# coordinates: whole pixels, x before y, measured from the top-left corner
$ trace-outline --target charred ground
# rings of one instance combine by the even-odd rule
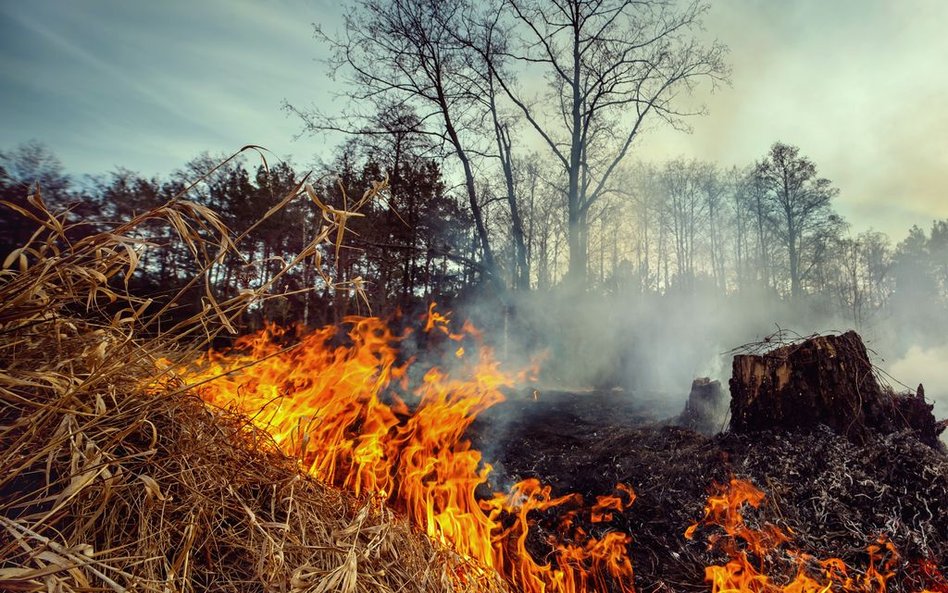
[[[700,590],[706,564],[726,562],[724,555],[709,551],[705,538],[687,541],[682,532],[700,518],[712,482],[725,483],[732,475],[751,481],[767,493],[767,501],[747,518],[754,523],[772,522],[794,535],[790,546],[820,558],[840,557],[851,566],[866,566],[866,546],[886,534],[904,556],[905,570],[890,584],[891,590],[910,591],[939,586],[922,578],[917,562],[925,558],[934,561],[942,572],[948,570],[948,487],[948,455],[922,443],[909,431],[872,436],[859,445],[823,426],[789,431],[771,430],[742,434],[727,432],[710,437],[666,423],[656,416],[655,406],[616,392],[569,393],[565,392],[518,393],[482,415],[469,431],[474,443],[495,466],[496,486],[528,477],[542,477],[557,493],[578,492],[589,500],[612,493],[617,482],[633,486],[638,499],[624,513],[616,513],[611,522],[586,526],[594,534],[617,528],[632,534],[636,580],[645,590],[672,589]],[[556,517],[543,518],[532,538],[533,552],[540,558],[545,554],[544,519],[552,530]],[[794,572],[787,560],[787,576]]]

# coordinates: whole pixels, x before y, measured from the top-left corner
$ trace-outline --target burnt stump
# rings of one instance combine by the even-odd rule
[[[727,399],[720,382],[703,376],[693,381],[688,399],[682,412],[677,419],[677,424],[703,434],[708,435],[716,434],[723,429],[727,411]]]
[[[923,393],[897,394],[879,385],[866,349],[859,335],[854,330],[838,335],[821,335],[793,344],[782,346],[764,354],[747,354],[734,356],[730,381],[731,401],[731,430],[738,433],[772,430],[812,429],[824,424],[855,443],[865,443],[872,433],[887,434],[904,430],[913,430],[920,440],[933,447],[939,447],[938,435],[943,429],[936,421],[932,413],[933,405],[926,403]]]

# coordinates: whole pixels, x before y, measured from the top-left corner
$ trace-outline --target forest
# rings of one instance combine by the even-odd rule
[[[589,263],[581,289],[585,295],[754,299],[767,305],[788,305],[859,327],[896,320],[904,332],[936,340],[944,329],[936,312],[948,310],[948,220],[934,220],[928,228],[913,226],[897,244],[879,231],[854,229],[833,209],[836,188],[798,148],[777,142],[756,163],[725,169],[715,163],[677,160],[655,165],[633,164],[617,173],[622,182],[591,211],[585,237]],[[515,185],[524,192],[518,196],[519,225],[512,223],[501,180],[485,177],[479,187],[493,264],[485,264],[484,248],[463,198],[442,172],[444,165],[408,139],[393,134],[370,143],[350,142],[338,148],[335,157],[312,179],[319,195],[336,208],[355,202],[374,183],[387,179],[389,189],[348,222],[342,250],[326,249],[319,261],[309,259],[280,280],[274,291],[278,296],[247,315],[247,327],[258,327],[266,320],[315,326],[339,321],[348,314],[422,310],[431,300],[451,304],[488,298],[501,305],[512,299],[567,291],[568,244],[562,180],[538,156],[513,163]],[[106,176],[68,176],[52,150],[33,142],[0,153],[0,190],[3,200],[27,208],[26,198],[36,185],[52,207],[69,211],[77,234],[96,232],[102,225],[127,218],[161,204],[199,179],[186,193],[189,199],[218,211],[229,228],[239,231],[278,203],[303,180],[303,174],[286,162],[269,163],[248,157],[231,160],[203,154],[167,176],[147,178],[120,167]],[[320,211],[311,203],[297,200],[250,232],[244,257],[229,257],[213,272],[214,289],[227,296],[263,283],[311,239],[320,224]],[[150,244],[130,285],[136,294],[160,299],[183,285],[193,274],[186,248],[173,240],[168,229],[156,226],[143,237]],[[32,232],[15,211],[0,209],[0,251],[6,254],[26,242]],[[313,267],[320,265],[347,289],[333,289]]]
[[[948,318],[948,220],[921,220],[896,241],[871,228],[853,228],[835,209],[840,190],[792,138],[775,138],[749,163],[725,163],[679,158],[662,161],[643,151],[640,137],[659,126],[688,131],[690,122],[707,114],[696,93],[728,85],[731,72],[727,47],[702,29],[709,2],[502,2],[493,7],[477,3],[418,0],[361,0],[345,5],[338,29],[314,25],[315,43],[327,52],[324,66],[337,99],[330,104],[284,102],[283,110],[305,136],[325,141],[322,155],[296,155],[310,167],[282,161],[269,153],[201,154],[164,175],[148,176],[118,167],[109,173],[65,171],[52,149],[37,142],[3,147],[0,172],[2,199],[22,206],[34,185],[54,208],[65,208],[92,233],[100,223],[124,220],[186,190],[187,198],[217,211],[233,233],[246,233],[247,252],[222,260],[212,273],[213,288],[225,297],[266,283],[318,233],[322,217],[314,202],[294,201],[259,225],[253,223],[305,180],[326,203],[343,210],[359,201],[371,184],[386,182],[386,190],[347,222],[340,248],[322,251],[277,279],[272,298],[246,312],[245,327],[255,330],[266,320],[315,326],[336,322],[353,313],[384,315],[422,310],[431,301],[482,312],[482,323],[495,328],[513,319],[527,328],[552,325],[529,317],[548,310],[564,320],[599,310],[657,311],[662,319],[699,308],[742,331],[718,332],[718,347],[728,347],[771,332],[776,324],[803,332],[851,327],[877,334],[900,354],[911,345],[941,345]],[[130,287],[139,294],[160,299],[193,276],[187,252],[156,226]],[[9,253],[30,235],[14,211],[0,207],[0,252]],[[894,201],[912,200],[912,195],[891,195]],[[189,306],[200,307],[199,292]]]

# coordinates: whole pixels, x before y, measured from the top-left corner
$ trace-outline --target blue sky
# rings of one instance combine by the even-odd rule
[[[110,0],[66,1],[31,0],[27,2],[0,2],[0,65],[4,82],[0,87],[5,147],[33,137],[51,146],[71,172],[101,172],[121,165],[147,174],[168,172],[202,151],[229,152],[249,143],[263,144],[281,156],[292,153],[305,160],[320,147],[312,143],[295,144],[290,140],[300,127],[279,110],[283,98],[302,101],[328,96],[326,84],[320,82],[319,45],[312,39],[312,23],[330,14],[328,3],[285,1],[238,2],[222,1],[186,2],[182,1],[136,2]]]
[[[283,99],[300,106],[341,102],[320,61],[326,51],[311,37],[313,21],[331,30],[338,26],[341,12],[336,3],[320,0],[165,0],[154,2],[107,0],[0,0],[0,151],[32,138],[48,144],[72,173],[100,173],[122,166],[147,174],[166,174],[202,151],[226,153],[253,142],[304,165],[328,153],[320,139],[293,140],[301,125],[280,110]],[[692,121],[693,135],[662,129],[653,130],[637,145],[637,157],[655,161],[678,156],[715,160],[725,165],[745,164],[761,157],[776,139],[798,145],[842,191],[836,205],[858,231],[872,226],[900,239],[912,223],[927,227],[933,218],[948,218],[948,34],[948,2],[941,0],[888,1],[884,0],[716,0],[706,23],[707,33],[730,45],[734,84],[711,95],[699,90],[698,100],[708,104],[710,115]]]

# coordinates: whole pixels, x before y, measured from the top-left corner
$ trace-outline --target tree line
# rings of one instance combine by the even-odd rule
[[[948,306],[948,220],[935,220],[927,230],[916,226],[896,245],[883,233],[869,229],[855,234],[832,207],[837,190],[797,148],[777,142],[757,163],[724,169],[713,163],[675,159],[662,164],[636,164],[620,169],[621,190],[604,197],[589,215],[587,292],[605,294],[739,294],[809,304],[845,317],[857,326],[898,309],[924,327],[928,311]],[[555,165],[538,158],[511,162],[511,172],[525,192],[519,196],[523,246],[515,239],[503,179],[478,179],[478,190],[486,199],[481,216],[495,247],[493,265],[487,266],[477,226],[465,202],[464,187],[450,187],[439,162],[420,139],[393,134],[345,142],[313,185],[321,200],[345,210],[374,183],[386,178],[390,188],[348,222],[341,249],[327,249],[282,277],[275,290],[280,296],[253,310],[250,326],[267,319],[313,325],[336,321],[351,313],[414,311],[432,300],[451,302],[501,291],[526,293],[562,290],[569,278],[569,230],[559,214],[562,206]],[[188,198],[213,208],[236,234],[253,225],[300,183],[301,175],[287,162],[269,165],[236,159],[219,166],[220,160],[203,154],[164,178],[148,178],[121,168],[101,177],[68,177],[55,155],[38,143],[30,143],[0,153],[0,194],[3,200],[28,209],[27,196],[38,186],[46,202],[69,212],[79,234],[160,205],[201,178],[187,193]],[[228,257],[213,271],[212,280],[219,293],[229,295],[265,282],[309,242],[318,229],[321,213],[310,200],[296,200],[245,234],[241,257]],[[140,294],[159,299],[174,292],[195,274],[186,247],[173,240],[172,229],[156,226],[145,230],[150,246],[130,287]],[[28,242],[33,229],[23,217],[7,207],[0,208],[0,251],[6,254]],[[315,265],[337,280],[339,288],[326,285]],[[202,306],[197,292],[192,307]]]
[[[446,188],[436,161],[405,156],[393,169],[370,155],[357,159],[351,150],[342,149],[336,161],[327,166],[334,174],[311,180],[320,201],[342,211],[351,207],[372,184],[389,177],[390,189],[381,200],[371,201],[359,209],[361,216],[349,219],[339,249],[325,249],[280,276],[272,291],[276,296],[251,309],[243,324],[257,328],[265,320],[312,325],[337,322],[349,314],[410,310],[430,300],[455,296],[473,284],[479,265],[471,251],[471,219]],[[318,234],[323,213],[311,200],[297,199],[271,213],[290,193],[300,190],[302,175],[287,163],[253,165],[250,160],[201,155],[166,177],[146,177],[121,168],[103,176],[74,178],[65,173],[59,159],[40,143],[32,142],[0,153],[0,197],[8,205],[0,205],[0,252],[5,256],[28,243],[38,224],[20,214],[36,210],[27,198],[38,191],[51,210],[65,213],[72,237],[79,237],[157,207],[177,195],[212,208],[239,241],[240,255],[228,255],[211,272],[211,285],[224,298],[268,283]],[[155,224],[141,230],[149,247],[140,254],[140,264],[128,287],[136,294],[161,301],[178,292],[195,276],[194,259],[171,227]],[[180,301],[174,316],[184,317],[203,307],[201,290],[197,289]]]
[[[313,133],[332,131],[367,137],[391,131],[391,124],[425,139],[434,157],[451,164],[460,182],[476,230],[482,262],[493,275],[499,273],[495,245],[488,223],[487,204],[498,200],[506,206],[516,282],[521,289],[528,285],[528,243],[523,198],[532,179],[517,178],[516,161],[540,156],[556,180],[558,222],[565,227],[567,278],[574,288],[586,282],[591,226],[603,199],[614,190],[617,174],[643,129],[652,121],[684,126],[684,119],[703,110],[683,106],[678,98],[703,81],[714,85],[727,79],[726,48],[717,41],[705,43],[696,39],[709,4],[701,0],[679,3],[666,0],[553,0],[355,0],[346,7],[342,31],[331,35],[316,27],[317,36],[331,51],[330,72],[344,87],[341,111],[285,105]],[[483,185],[487,176],[495,176],[503,183],[489,191]],[[542,147],[539,155],[529,155],[531,143]]]
[[[924,245],[911,254],[908,242],[895,247],[873,230],[855,236],[831,205],[839,191],[797,147],[780,141],[745,168],[722,170],[717,164],[677,161],[655,166],[635,165],[640,136],[655,125],[687,129],[690,118],[706,113],[692,91],[730,82],[726,46],[703,31],[703,20],[711,5],[706,0],[351,0],[346,6],[342,26],[333,33],[316,26],[316,38],[332,52],[326,64],[339,89],[340,109],[284,104],[311,134],[345,133],[355,145],[412,138],[420,153],[438,162],[465,202],[473,224],[476,254],[486,276],[513,290],[565,288],[580,294],[587,290],[694,291],[698,284],[710,284],[720,292],[753,291],[794,302],[819,300],[824,309],[844,312],[856,323],[881,310],[898,294],[894,269],[914,266],[932,280],[919,281],[936,300],[945,300],[944,281],[935,271],[942,228],[937,222],[928,233],[912,229]]]
[[[702,33],[702,19],[710,7],[704,0],[352,0],[337,34],[316,29],[318,39],[332,50],[328,65],[341,95],[337,110],[284,104],[308,134],[343,134],[345,138],[318,172],[313,185],[323,201],[343,211],[376,182],[386,179],[389,190],[350,220],[340,249],[326,250],[279,279],[278,297],[259,305],[248,322],[300,320],[308,324],[336,321],[352,312],[411,310],[429,300],[456,300],[488,293],[508,309],[515,300],[506,295],[556,291],[583,294],[746,294],[814,306],[844,315],[855,324],[914,302],[943,306],[948,298],[945,220],[927,229],[916,228],[898,245],[874,230],[855,234],[832,206],[838,190],[797,147],[779,141],[742,168],[681,159],[643,165],[637,154],[641,133],[656,124],[687,128],[688,119],[705,111],[690,95],[694,87],[728,82],[727,48]],[[87,225],[124,219],[186,190],[187,197],[217,210],[231,229],[244,229],[272,209],[303,177],[292,165],[198,157],[163,178],[147,178],[123,169],[95,178],[69,179],[52,153],[34,142],[3,153],[0,190],[9,202],[23,205],[32,185]],[[268,281],[319,229],[321,212],[315,205],[301,199],[249,230],[244,240],[244,256],[226,258],[214,272],[215,287],[227,295]],[[165,229],[149,229],[150,248],[132,287],[157,297],[183,282],[191,272],[188,256]],[[8,252],[30,238],[21,221],[4,209],[0,250]],[[338,289],[324,284],[320,270],[337,279]]]

